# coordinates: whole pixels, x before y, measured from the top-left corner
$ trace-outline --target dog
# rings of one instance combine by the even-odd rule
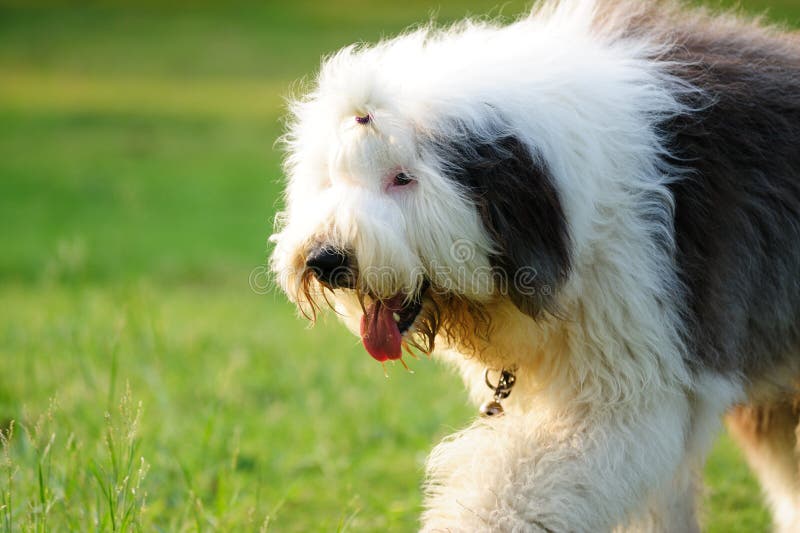
[[[548,0],[512,23],[469,20],[444,28],[425,26],[373,45],[351,45],[325,59],[308,93],[291,101],[285,141],[286,204],[276,220],[271,263],[278,284],[310,319],[329,303],[377,361],[402,360],[403,350],[431,352],[457,366],[476,405],[492,399],[472,425],[439,443],[428,458],[422,531],[698,531],[699,472],[724,416],[761,481],[778,531],[800,531],[797,386],[800,375],[800,35],[754,20],[661,0]]]

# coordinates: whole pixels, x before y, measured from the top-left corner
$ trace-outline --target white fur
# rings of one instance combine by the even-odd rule
[[[518,381],[501,419],[481,420],[441,443],[430,457],[423,531],[546,531],[675,530],[693,524],[692,477],[701,464],[722,413],[741,391],[737,383],[713,378],[698,379],[686,368],[682,324],[672,303],[681,290],[669,250],[654,244],[656,238],[671,243],[670,170],[657,163],[664,148],[653,124],[684,111],[677,96],[691,88],[670,77],[662,65],[648,58],[657,55],[657,46],[643,38],[623,38],[593,26],[595,2],[576,0],[547,4],[527,18],[505,27],[471,21],[444,30],[422,29],[370,47],[348,47],[326,60],[311,94],[292,104],[286,171],[290,179],[272,264],[282,287],[298,305],[307,305],[298,289],[308,250],[319,240],[353,248],[361,270],[391,271],[389,275],[360,281],[374,294],[388,297],[400,291],[414,292],[426,275],[454,293],[484,302],[498,328],[480,357],[439,341],[441,355],[459,367],[476,403],[490,396],[482,380],[485,368],[518,367]],[[572,243],[572,272],[557,296],[564,318],[533,321],[496,293],[496,286],[454,274],[487,268],[494,245],[466,194],[442,175],[442,164],[417,141],[422,133],[444,129],[454,116],[480,135],[491,127],[492,109],[501,113],[517,136],[548,165],[563,203]],[[336,304],[355,331],[362,310],[352,295],[337,292]],[[385,181],[399,168],[418,178],[410,189],[387,190]],[[454,259],[453,242],[470,242],[475,254]],[[355,114],[374,118],[368,127],[355,123]]]

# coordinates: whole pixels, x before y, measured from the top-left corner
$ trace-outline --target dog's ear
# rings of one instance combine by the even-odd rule
[[[546,166],[538,157],[534,157],[528,147],[513,134],[505,133],[486,137],[465,133],[438,145],[446,148],[444,153],[446,172],[465,189],[476,206],[486,228],[498,248],[498,253],[491,258],[492,265],[502,276],[506,293],[519,310],[535,319],[544,311],[555,312],[555,291],[567,276],[570,266],[568,226],[558,193]]]

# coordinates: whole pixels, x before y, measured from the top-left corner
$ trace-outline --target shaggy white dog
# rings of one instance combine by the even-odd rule
[[[800,361],[800,41],[797,36],[729,15],[714,15],[671,2],[608,0],[566,0],[541,4],[529,16],[509,25],[469,21],[444,29],[424,28],[372,46],[349,46],[326,60],[311,92],[294,103],[286,141],[287,205],[278,219],[272,267],[283,290],[311,318],[321,303],[330,302],[378,361],[400,359],[408,346],[435,352],[458,366],[477,404],[489,399],[502,370],[507,381],[484,418],[438,445],[429,459],[424,531],[694,531],[697,474],[725,412],[761,478],[781,531],[800,531],[794,401]]]

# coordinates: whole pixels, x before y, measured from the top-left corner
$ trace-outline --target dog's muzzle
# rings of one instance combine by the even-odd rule
[[[361,319],[360,334],[365,348],[372,357],[381,362],[401,359],[405,336],[413,330],[413,326],[423,307],[422,298],[430,285],[426,278],[419,291],[410,296],[401,291],[388,298],[379,298],[369,294],[369,301],[364,307],[364,314]],[[321,284],[331,289],[355,289],[357,285],[357,271],[350,253],[342,249],[326,244],[321,244],[312,249],[305,259],[306,271],[311,273]]]

